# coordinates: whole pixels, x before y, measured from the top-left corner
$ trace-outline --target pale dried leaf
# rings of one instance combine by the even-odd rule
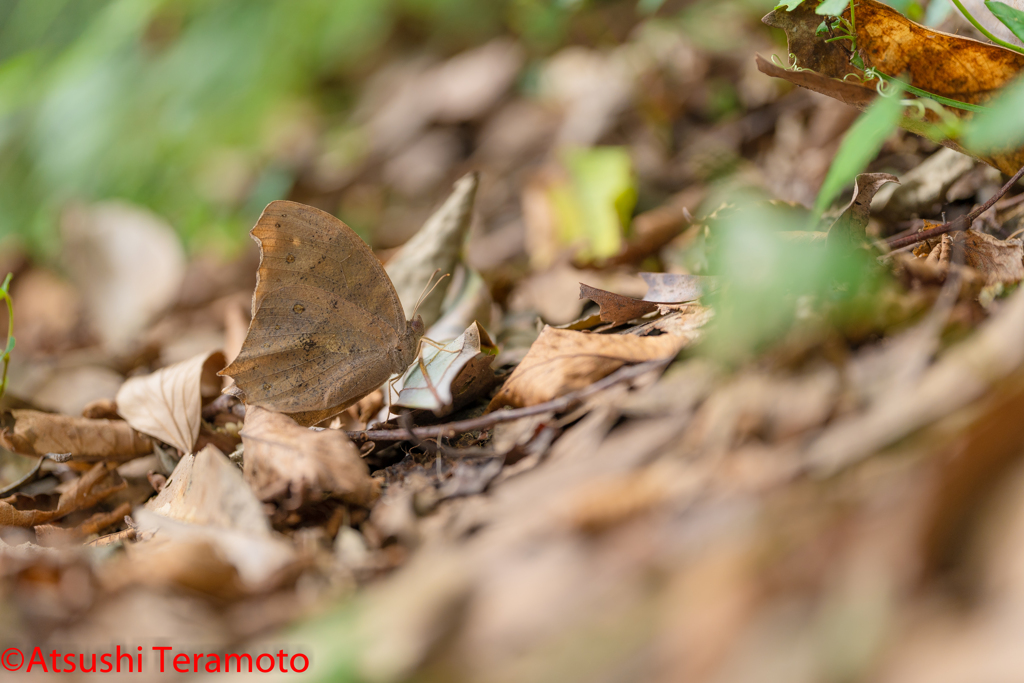
[[[112,350],[120,350],[131,344],[156,315],[172,304],[180,291],[186,268],[184,250],[173,228],[162,219],[144,209],[120,202],[104,202],[90,206],[77,205],[69,209],[62,218],[63,258],[85,301],[94,330]]]
[[[486,332],[474,321],[462,335],[441,348],[423,353],[421,362],[414,365],[403,379],[403,387],[394,405],[438,411],[453,403],[453,386],[462,371],[474,358],[485,355],[488,367],[497,352],[497,348]]]
[[[141,507],[132,514],[141,532],[157,532],[152,540],[136,544],[135,557],[144,557],[149,553],[173,553],[192,544],[203,543],[219,551],[220,556],[234,567],[244,586],[254,591],[263,591],[273,587],[273,582],[283,569],[295,562],[295,552],[289,544],[268,531],[257,531],[200,524],[192,524],[168,518]],[[182,574],[195,575],[183,566],[174,578],[180,582]],[[222,568],[218,570],[226,585],[230,586],[230,576]],[[219,563],[212,563],[212,568],[218,567]]]
[[[355,505],[370,507],[379,495],[377,482],[371,476],[357,449],[339,429],[315,431],[302,427],[286,415],[251,406],[247,410],[244,427],[241,434],[245,448],[245,477],[260,500],[267,501],[291,498],[292,506],[333,496]]]
[[[703,296],[709,291],[715,288],[715,279],[710,276],[702,276],[683,274],[641,272],[640,275],[648,285],[648,290],[642,300],[657,303],[677,303],[693,301]]]
[[[128,379],[118,392],[116,400],[119,414],[135,429],[171,445],[185,453],[191,453],[199,434],[203,396],[217,395],[221,383],[216,373],[225,366],[224,355],[219,352],[201,354],[148,375]]]
[[[432,215],[418,232],[390,259],[385,268],[401,301],[407,317],[411,318],[417,302],[427,289],[428,283],[438,270],[443,274],[452,274],[460,261],[464,243],[470,224],[479,177],[477,173],[470,173],[456,182],[451,194],[442,206]],[[427,327],[433,325],[440,317],[442,304],[450,283],[450,278],[446,278],[421,303],[418,312]]]
[[[250,534],[270,534],[270,526],[264,514],[262,505],[244,479],[242,471],[214,446],[208,446],[198,453],[185,455],[178,463],[162,491],[154,498],[146,503],[145,508],[164,517],[188,523],[241,531]]]

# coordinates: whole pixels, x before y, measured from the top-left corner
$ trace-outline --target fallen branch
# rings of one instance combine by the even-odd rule
[[[588,386],[579,390],[537,405],[520,408],[496,411],[479,417],[438,425],[414,428],[410,430],[403,428],[368,430],[347,432],[348,437],[358,445],[370,442],[395,442],[409,440],[421,440],[439,438],[449,438],[460,434],[489,428],[497,424],[543,413],[564,411],[583,399],[619,383],[638,377],[648,371],[666,366],[671,360],[657,360],[626,366]]]
[[[898,238],[891,238],[886,242],[890,250],[895,250],[955,231],[964,231],[970,228],[974,220],[990,208],[1005,195],[1024,174],[1024,166],[1022,166],[1012,178],[996,193],[986,202],[966,215],[930,229],[907,236]]]

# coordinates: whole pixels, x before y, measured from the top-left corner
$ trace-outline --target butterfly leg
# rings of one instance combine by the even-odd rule
[[[418,357],[417,360],[422,375],[429,389],[440,406],[445,404],[441,398],[429,375],[426,367],[423,362],[422,357]]]

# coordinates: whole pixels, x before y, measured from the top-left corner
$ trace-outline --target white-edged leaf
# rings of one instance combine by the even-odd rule
[[[440,349],[434,348],[423,354],[422,363],[416,363],[404,378],[403,387],[395,404],[402,407],[436,410],[440,410],[453,403],[453,384],[461,371],[475,358],[482,356],[490,358],[497,354],[497,348],[486,333],[477,322],[473,322],[464,333]]]

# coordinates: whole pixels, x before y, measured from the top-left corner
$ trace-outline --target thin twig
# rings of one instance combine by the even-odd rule
[[[621,382],[635,378],[653,369],[666,366],[670,360],[657,360],[624,367],[602,379],[582,389],[537,405],[514,409],[497,411],[475,418],[438,425],[414,428],[410,431],[404,428],[357,431],[346,432],[350,439],[358,445],[368,442],[395,442],[409,440],[421,440],[437,438],[449,438],[459,434],[488,428],[500,423],[548,412],[563,411],[583,399]]]
[[[990,208],[1009,191],[1024,174],[1024,166],[1022,166],[1012,178],[995,194],[986,202],[966,215],[933,228],[904,237],[886,240],[888,247],[893,250],[920,242],[954,231],[963,231],[969,229],[974,220]]]
[[[1002,200],[996,204],[996,209],[1000,212],[1018,205],[1024,203],[1024,192],[1011,198]]]

